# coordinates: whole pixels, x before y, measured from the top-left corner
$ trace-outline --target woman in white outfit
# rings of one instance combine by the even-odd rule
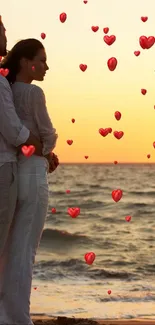
[[[48,207],[48,184],[47,175],[49,168],[48,160],[47,159],[56,144],[57,137],[56,130],[54,129],[47,111],[44,94],[41,88],[33,84],[31,84],[33,80],[42,81],[48,68],[46,61],[46,55],[45,50],[41,42],[35,39],[28,39],[20,41],[16,44],[3,61],[1,67],[9,69],[9,73],[6,77],[11,85],[14,97],[14,101],[17,113],[25,126],[43,143],[43,153],[44,157],[39,157],[34,154],[29,157],[25,157],[21,150],[18,157],[18,197],[17,206],[15,214],[13,231],[10,237],[10,245],[8,251],[8,258],[4,275],[2,295],[0,303],[0,324],[19,325],[31,325],[33,323],[30,317],[30,299],[33,269],[36,253],[42,234]]]

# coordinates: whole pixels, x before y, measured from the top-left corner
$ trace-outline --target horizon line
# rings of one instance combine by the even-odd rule
[[[114,162],[61,162],[61,164],[109,164],[114,165]],[[120,164],[118,165],[123,164],[155,164],[155,162],[119,162],[115,165]]]

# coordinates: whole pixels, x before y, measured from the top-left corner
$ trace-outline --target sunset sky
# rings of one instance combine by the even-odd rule
[[[19,40],[26,38],[36,38],[43,41],[47,54],[49,70],[44,81],[36,84],[43,88],[46,96],[48,110],[54,126],[57,130],[59,137],[55,151],[58,155],[61,162],[112,162],[116,160],[120,162],[155,162],[155,151],[153,144],[155,137],[155,45],[146,51],[139,46],[139,39],[140,35],[155,36],[155,0],[89,0],[85,5],[82,0],[28,0],[24,1],[18,0],[1,1],[1,13],[7,32],[9,50]],[[111,132],[105,139],[99,134],[98,129],[110,127],[115,131],[124,131],[124,137],[118,141]],[[116,42],[109,47],[103,40],[103,27],[109,27],[109,35],[116,35]],[[114,72],[110,72],[107,66],[107,60],[112,57],[116,57],[119,62]],[[63,11],[68,15],[65,23],[60,23],[59,16]],[[114,116],[114,111],[119,111],[123,114],[121,120],[117,121]],[[83,73],[79,68],[80,63],[87,64],[87,70]],[[99,30],[95,33],[91,30],[91,26],[99,26]],[[140,16],[148,16],[148,21],[143,23]],[[46,33],[46,40],[41,40],[40,36],[42,32]],[[141,93],[141,88],[147,89],[147,93],[144,97]],[[74,143],[70,146],[66,143],[67,139],[72,139]],[[137,49],[142,53],[137,58],[134,54]],[[73,125],[71,121],[73,117],[76,121]],[[146,158],[148,154],[152,155],[150,159]],[[83,157],[86,155],[90,156],[87,160]]]

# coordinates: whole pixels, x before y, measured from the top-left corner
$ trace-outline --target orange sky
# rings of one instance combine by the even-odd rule
[[[120,162],[155,162],[155,150],[152,145],[155,139],[155,45],[148,50],[142,50],[139,44],[140,35],[154,36],[155,8],[155,0],[146,1],[138,0],[113,0],[109,1],[101,0],[89,0],[85,5],[82,0],[61,0],[57,1],[47,0],[43,2],[39,0],[28,1],[14,0],[2,1],[1,8],[1,14],[7,30],[8,44],[8,50],[20,39],[32,37],[40,39],[41,32],[45,32],[47,36],[43,43],[47,52],[48,63],[50,69],[44,82],[38,84],[45,92],[49,113],[53,123],[57,130],[59,137],[55,151],[58,155],[61,162],[112,162],[116,159]],[[124,137],[119,140],[115,139],[112,133],[104,138],[98,133],[99,128],[105,128],[110,126],[113,130],[124,131]],[[116,40],[114,44],[108,47],[103,40],[103,27],[109,27],[109,35],[116,35]],[[107,60],[113,56],[117,58],[118,64],[114,72],[110,72],[107,66]],[[67,12],[67,21],[62,24],[59,19],[59,15],[63,12]],[[121,121],[115,121],[114,111],[120,111],[122,115]],[[84,73],[78,68],[81,63],[87,64],[87,69]],[[95,34],[91,29],[92,25],[99,25],[99,29]],[[148,15],[148,21],[144,23],[139,17]],[[138,58],[132,53],[136,50],[140,50],[141,54]],[[141,88],[147,88],[147,93],[144,97],[141,93]],[[73,143],[70,147],[65,141],[72,138]],[[73,125],[71,121],[73,117],[76,121]],[[151,154],[151,158],[147,159],[147,154]],[[84,155],[90,156],[86,161]]]

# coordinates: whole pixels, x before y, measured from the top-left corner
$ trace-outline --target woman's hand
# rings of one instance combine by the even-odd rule
[[[56,155],[52,152],[50,156],[50,159],[48,160],[49,162],[49,173],[51,173],[57,168],[59,164],[59,160],[57,156],[58,155]]]

